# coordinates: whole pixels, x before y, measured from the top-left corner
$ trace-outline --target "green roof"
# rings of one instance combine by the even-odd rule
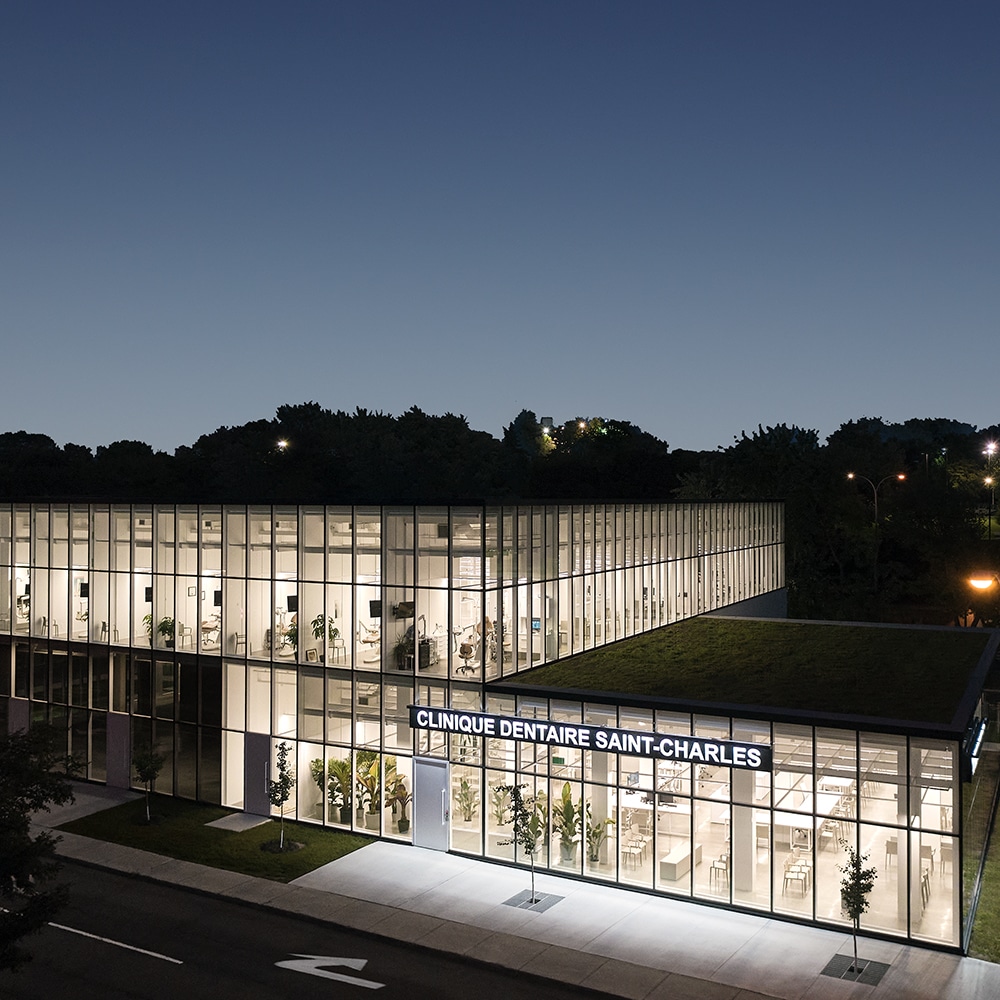
[[[703,617],[676,623],[504,679],[503,683],[731,705],[942,724],[951,723],[994,631],[990,630],[944,629],[771,620],[767,621]]]

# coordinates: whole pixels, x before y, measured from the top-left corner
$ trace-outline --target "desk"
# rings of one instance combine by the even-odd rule
[[[691,851],[690,844],[681,844],[676,847],[667,855],[660,860],[660,881],[676,881],[690,872],[691,864]],[[700,864],[702,859],[702,845],[696,844],[694,850],[694,865]]]
[[[834,792],[842,795],[853,791],[854,779],[832,776],[820,776],[818,779],[818,787],[820,791]]]
[[[797,789],[789,789],[775,800],[775,809],[781,809],[799,811],[810,815],[813,811],[813,803],[815,798],[816,812],[826,815],[835,815],[835,810],[841,803],[841,794],[820,792],[815,794]]]

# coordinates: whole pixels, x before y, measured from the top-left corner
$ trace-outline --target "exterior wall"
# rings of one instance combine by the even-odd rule
[[[292,745],[297,787],[286,816],[410,841],[415,756],[446,762],[451,793],[450,849],[514,863],[501,786],[521,782],[540,798],[547,834],[540,863],[554,871],[806,921],[848,926],[839,909],[841,840],[856,845],[879,870],[866,931],[960,948],[963,927],[961,809],[955,741],[523,696],[503,691],[503,678],[538,664],[695,615],[735,606],[744,613],[783,606],[783,528],[780,503],[397,508],[257,507],[0,506],[0,715],[11,727],[46,720],[65,727],[70,749],[86,757],[92,780],[129,781],[129,747],[151,743],[168,758],[157,789],[246,809],[261,809],[265,777],[279,742]],[[767,743],[775,753],[771,771],[667,763],[620,754],[410,729],[411,704],[617,726],[624,729]],[[552,807],[567,801],[587,817],[574,844],[562,850]]]
[[[752,598],[709,612],[710,616],[721,617],[787,618],[787,588],[778,590]]]
[[[776,503],[383,508],[0,505],[0,716],[12,728],[43,720],[65,727],[69,749],[87,758],[89,778],[123,785],[131,779],[130,748],[149,743],[168,758],[157,790],[253,810],[266,810],[263,791],[278,743],[292,744],[297,786],[287,816],[410,841],[415,756],[443,761],[451,791],[450,849],[515,863],[501,785],[526,784],[543,810],[546,834],[541,863],[554,871],[797,919],[847,926],[839,908],[841,840],[856,845],[880,869],[866,930],[951,947],[960,947],[963,914],[956,742],[531,697],[494,690],[504,678],[533,666],[694,615],[730,609],[757,616],[784,611],[783,509]],[[772,771],[681,765],[618,754],[410,729],[410,704],[620,726],[624,729],[767,743],[775,750]],[[569,802],[584,818],[576,843],[562,848],[552,807]]]
[[[504,786],[522,784],[546,818],[547,837],[535,862],[549,869],[691,899],[850,928],[839,902],[846,843],[867,856],[879,873],[861,929],[873,933],[955,948],[962,947],[959,742],[837,728],[675,712],[500,692],[489,695],[487,711],[500,715],[596,725],[678,737],[693,736],[770,745],[774,762],[771,770],[751,770],[489,738],[472,750],[468,737],[448,735],[453,789],[462,778],[473,784],[483,804],[470,823],[454,820],[453,848],[501,860],[518,861],[506,835]],[[583,820],[574,843],[566,850],[559,835],[557,813],[568,799]],[[475,766],[482,754],[484,772]]]

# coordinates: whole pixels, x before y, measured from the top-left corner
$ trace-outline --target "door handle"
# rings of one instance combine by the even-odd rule
[[[447,823],[449,819],[449,811],[447,807],[447,794],[446,790],[442,789],[441,794],[441,813],[442,817],[441,821],[443,825]]]

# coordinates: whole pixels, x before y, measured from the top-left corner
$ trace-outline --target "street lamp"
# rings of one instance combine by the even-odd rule
[[[996,572],[990,571],[976,571],[967,580],[970,587],[981,596],[978,600],[973,600],[973,604],[963,617],[963,622],[966,626],[970,625],[975,626],[983,622],[984,616],[990,620],[995,622],[996,608],[996,593],[995,588],[1000,584]],[[986,600],[992,601],[991,605],[985,604]]]
[[[884,483],[890,480],[894,480],[902,481],[906,479],[906,475],[901,473],[895,474],[891,474],[881,479],[877,484],[867,477],[850,472],[846,475],[849,480],[859,479],[865,481],[873,489],[874,509],[874,521],[877,531],[878,519],[878,492]]]
[[[990,488],[990,502],[988,514],[988,540],[992,541],[992,518],[995,499],[995,479],[991,476],[984,477],[984,484]]]
[[[903,481],[907,478],[904,473],[891,474],[884,477],[876,483],[865,476],[849,472],[846,477],[852,481],[858,479],[863,480],[872,488],[874,504],[874,521],[873,526],[875,546],[873,564],[873,591],[877,591],[878,580],[877,575],[878,541],[878,496],[880,488],[887,482],[891,480]]]
[[[992,462],[998,448],[998,444],[995,442],[988,442],[985,446],[983,454],[987,456],[987,467],[989,471],[992,467]]]

